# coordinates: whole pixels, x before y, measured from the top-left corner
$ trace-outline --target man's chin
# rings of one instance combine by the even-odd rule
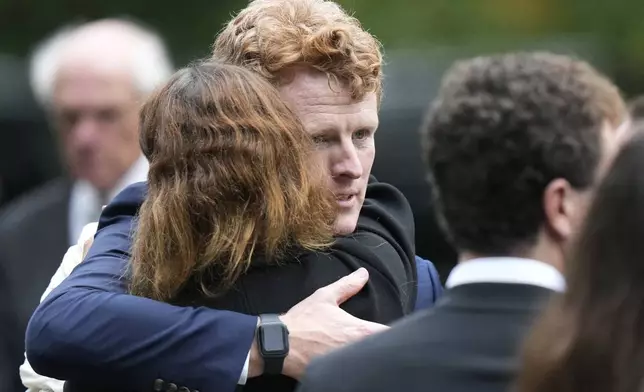
[[[113,187],[116,181],[109,181],[106,175],[102,172],[94,171],[90,172],[86,171],[77,176],[76,178],[89,182],[91,185],[97,189],[103,189],[101,190],[109,189]]]

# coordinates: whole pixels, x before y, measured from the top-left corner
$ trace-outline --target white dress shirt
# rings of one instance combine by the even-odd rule
[[[510,257],[494,257],[473,259],[459,263],[451,272],[446,283],[447,289],[462,285],[476,283],[490,283],[521,284],[538,286],[562,293],[566,287],[565,278],[557,269],[550,265],[536,260]]]
[[[69,203],[69,241],[70,245],[74,244],[79,237],[84,226],[99,219],[102,207],[107,204],[115,196],[125,188],[133,183],[142,181],[146,181],[149,167],[149,163],[145,157],[141,155],[121,178],[113,189],[103,195],[88,182],[83,180],[75,181],[72,187]]]

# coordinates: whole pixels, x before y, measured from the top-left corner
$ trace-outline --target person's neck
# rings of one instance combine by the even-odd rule
[[[83,180],[87,183],[96,191],[100,199],[104,201],[108,201],[125,186],[134,182],[143,181],[147,175],[148,167],[148,163],[140,153],[125,169],[121,170],[118,176],[111,181],[100,185],[96,184],[93,184],[86,180]]]
[[[484,258],[519,258],[539,261],[552,266],[563,273],[563,257],[559,248],[541,242],[534,246],[519,251],[511,252],[504,254],[500,253],[486,254],[466,251],[462,252],[457,263],[464,263],[472,260]]]

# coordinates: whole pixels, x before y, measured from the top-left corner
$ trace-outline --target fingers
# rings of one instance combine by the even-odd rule
[[[338,305],[340,305],[360,291],[368,281],[369,277],[368,270],[361,268],[356,271],[321,289],[320,292]]]

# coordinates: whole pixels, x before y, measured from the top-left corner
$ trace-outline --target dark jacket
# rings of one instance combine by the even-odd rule
[[[553,292],[541,287],[520,284],[472,283],[448,289],[433,308],[418,313],[398,323],[386,332],[373,336],[313,361],[306,373],[298,392],[349,392],[359,391],[382,392],[419,392],[423,391],[442,392],[508,392],[519,365],[519,352],[523,339],[539,312]]]

